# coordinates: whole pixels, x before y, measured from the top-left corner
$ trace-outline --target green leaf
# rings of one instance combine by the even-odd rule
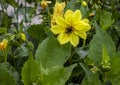
[[[34,38],[40,42],[45,39],[46,35],[42,25],[33,25],[29,27],[27,31],[30,36]]]
[[[43,85],[65,85],[66,81],[68,80],[75,65],[74,65],[67,67],[59,66],[55,66],[51,67],[48,69],[46,69],[42,70],[42,75],[39,79],[41,80],[41,83],[38,84]]]
[[[10,26],[12,21],[8,16],[6,13],[2,12],[0,12],[1,20],[1,27],[6,27],[8,29]]]
[[[107,50],[105,46],[104,45],[102,46],[103,50],[102,62],[104,62],[108,63],[110,60],[110,58],[109,58]]]
[[[7,33],[7,28],[3,27],[0,27],[0,34]]]
[[[117,75],[118,73],[119,71],[120,73],[120,65],[119,67],[120,61],[120,57],[116,56],[112,57],[114,58],[111,58],[111,63],[110,61],[111,65],[111,68],[109,72],[109,75]]]
[[[112,78],[110,78],[110,80],[112,83],[112,85],[120,85],[120,71],[117,75]]]
[[[85,16],[86,18],[87,12],[86,7],[85,7],[81,5],[80,10],[82,14],[83,19]]]
[[[28,3],[37,2],[39,0],[26,0]]]
[[[0,64],[0,85],[17,85],[17,83],[16,83],[14,78],[12,77],[14,76],[12,76],[8,73],[6,67],[5,69],[6,65],[4,63],[2,64]]]
[[[21,46],[17,48],[14,53],[15,57],[16,58],[25,57],[29,55],[28,53],[28,49],[26,47],[22,46]]]
[[[82,59],[86,57],[84,56],[87,56],[89,52],[88,53],[88,48],[86,47],[78,47],[80,48],[76,48],[75,51],[79,56],[81,60]]]
[[[104,45],[102,46],[103,50],[102,63],[101,63],[103,68],[105,69],[109,69],[111,64],[110,64],[109,60],[110,62],[110,56],[109,58],[108,53],[106,47]]]
[[[104,10],[100,16],[100,26],[101,26],[103,30],[107,30],[114,22],[114,20],[112,20],[112,13],[105,11]]]
[[[74,11],[75,10],[80,8],[80,2],[78,1],[73,0],[69,0],[69,2],[67,2],[65,9],[66,10],[70,9]]]
[[[80,64],[81,66],[85,72],[86,76],[85,74],[85,77],[82,82],[82,85],[102,85],[97,75],[93,73],[92,74],[92,70],[91,72],[90,70],[85,64],[81,63]]]
[[[35,57],[38,62],[43,65],[43,68],[48,68],[52,66],[59,65],[60,66],[64,64],[70,55],[71,51],[71,47],[70,44],[64,45],[66,46],[62,46],[58,43],[57,39],[52,36],[51,36],[47,38],[41,43],[36,51]]]
[[[120,85],[120,80],[119,82],[120,78],[120,64],[119,66],[120,62],[120,56],[113,56],[111,59],[111,68],[109,72],[107,74],[107,78],[111,81],[113,85]]]
[[[111,38],[107,33],[108,32],[104,31],[95,23],[96,33],[93,37],[93,38],[90,43],[89,53],[88,57],[93,61],[95,61],[93,62],[100,65],[102,61],[102,49],[103,51],[102,46],[104,45],[105,46],[107,51],[108,51],[108,56],[111,57],[112,57],[115,52],[115,47],[114,43]]]
[[[22,69],[22,74],[21,74],[24,85],[32,85],[32,83],[36,81],[36,79],[39,74],[40,68],[39,70],[39,65],[33,58],[32,54],[30,52],[30,55],[28,59],[25,63]]]
[[[19,5],[14,1],[16,0],[5,0],[6,2],[14,7],[17,7]]]

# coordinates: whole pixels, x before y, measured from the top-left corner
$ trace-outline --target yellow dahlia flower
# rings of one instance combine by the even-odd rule
[[[55,34],[59,34],[57,40],[58,38],[58,40],[60,44],[64,44],[70,41],[70,42],[73,46],[77,46],[79,43],[79,37],[82,37],[80,38],[86,39],[87,35],[86,37],[86,33],[89,29],[90,31],[91,26],[87,23],[89,23],[89,20],[87,19],[82,19],[82,16],[80,10],[76,10],[74,13],[72,10],[67,10],[64,15],[64,17],[58,16],[57,18],[56,16],[55,22],[56,20],[56,25],[54,25],[51,27],[51,31]]]
[[[60,2],[56,2],[54,8],[53,15],[51,21],[51,26],[55,24],[56,22],[55,23],[55,18],[58,16],[63,16],[63,11],[65,7],[65,2],[59,3]]]
[[[8,40],[7,39],[3,39],[0,43],[0,50],[5,50],[7,46],[8,42]]]

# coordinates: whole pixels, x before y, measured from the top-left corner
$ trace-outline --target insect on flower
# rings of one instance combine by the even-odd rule
[[[56,25],[54,25],[51,27],[51,31],[55,34],[58,34],[58,38],[57,38],[60,44],[64,44],[68,42],[70,42],[73,46],[77,46],[79,43],[79,37],[84,38],[82,39],[86,39],[87,36],[86,33],[89,29],[90,31],[91,26],[89,24],[89,20],[87,19],[82,19],[82,15],[80,11],[81,10],[77,10],[74,12],[71,10],[67,10],[64,15],[65,16],[57,16],[55,19]]]

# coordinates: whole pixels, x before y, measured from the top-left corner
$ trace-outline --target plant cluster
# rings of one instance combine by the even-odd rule
[[[120,63],[119,65],[120,59],[120,0],[53,0],[49,1],[45,0],[0,0],[0,85],[120,85]]]

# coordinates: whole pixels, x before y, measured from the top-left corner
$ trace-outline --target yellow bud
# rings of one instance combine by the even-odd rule
[[[5,50],[7,46],[8,42],[8,40],[7,39],[3,39],[0,43],[0,50]]]
[[[86,1],[82,1],[82,6],[87,6],[87,2]]]
[[[96,14],[93,13],[89,13],[89,17],[92,17]]]
[[[47,7],[50,2],[51,4],[51,1],[42,1],[41,3],[41,7],[44,9],[46,9],[46,7]]]
[[[20,33],[21,37],[21,38],[24,42],[26,39],[26,35],[24,33]]]

